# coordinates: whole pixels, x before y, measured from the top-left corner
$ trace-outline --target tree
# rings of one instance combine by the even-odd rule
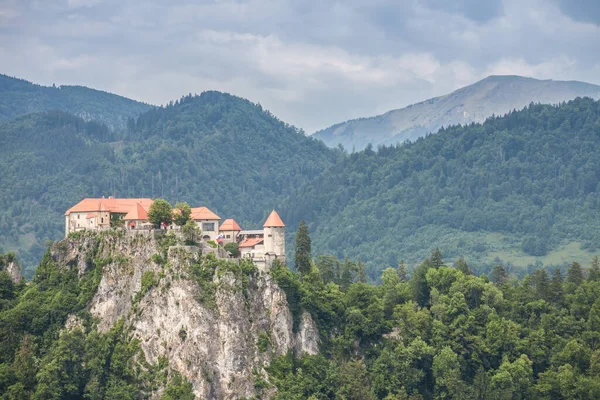
[[[435,378],[436,398],[441,399],[461,399],[471,397],[467,395],[467,387],[465,383],[461,378],[460,366],[457,354],[453,352],[449,346],[445,346],[433,359],[433,373]]]
[[[398,270],[397,270],[400,280],[404,282],[408,281],[408,272],[406,264],[405,265],[404,260],[401,260],[398,266]]]
[[[311,250],[311,239],[309,235],[308,228],[304,220],[301,220],[297,232],[295,240],[295,249],[294,260],[295,268],[302,276],[311,272],[311,261],[312,257]]]
[[[195,244],[201,236],[201,231],[196,222],[192,219],[188,219],[181,229],[181,231],[187,243],[191,244]]]
[[[594,256],[590,267],[588,279],[590,281],[596,281],[600,280],[600,263],[598,257],[599,256]]]
[[[584,280],[583,271],[581,265],[577,262],[572,262],[569,266],[567,272],[567,281],[576,285],[580,285],[583,281]]]
[[[160,199],[156,199],[151,206],[148,213],[148,218],[149,222],[153,224],[155,228],[160,228],[162,224],[170,225],[173,220],[173,212],[172,207],[166,200]]]
[[[322,255],[318,256],[316,266],[319,271],[321,275],[321,278],[325,284],[330,282],[339,283],[340,275],[340,271],[341,267],[338,259],[332,256]]]
[[[472,272],[470,268],[464,259],[464,258],[461,257],[456,260],[454,267],[462,272],[466,275],[472,275]]]
[[[176,225],[180,226],[184,226],[191,217],[191,207],[185,202],[178,202],[175,206],[173,215],[173,221]]]
[[[426,278],[427,272],[430,269],[429,260],[427,259],[414,270],[410,280],[411,290],[412,288],[413,297],[419,306],[423,307],[429,305],[430,293],[430,289]]]
[[[440,250],[436,247],[432,252],[431,259],[430,258],[431,264],[431,266],[435,268],[439,268],[440,266],[444,265],[443,258],[443,256]]]
[[[238,243],[233,242],[229,242],[224,245],[224,249],[230,253],[231,253],[233,257],[238,258],[240,255],[239,247]]]
[[[509,278],[507,274],[505,268],[500,265],[496,265],[493,269],[491,275],[491,279],[494,284],[498,286],[501,286],[507,283]]]

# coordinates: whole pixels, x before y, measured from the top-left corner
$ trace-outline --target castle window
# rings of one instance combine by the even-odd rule
[[[78,213],[77,218],[78,219],[80,219],[80,215]]]
[[[226,238],[229,239],[231,238],[231,235],[226,235]]]
[[[269,234],[268,237],[272,237],[272,234]]]
[[[101,223],[104,223],[104,219],[103,216],[101,219]]]
[[[203,223],[202,226],[202,230],[205,231],[213,231],[215,230],[214,227],[215,224],[213,223]]]

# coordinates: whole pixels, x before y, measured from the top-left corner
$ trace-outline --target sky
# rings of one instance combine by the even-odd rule
[[[225,91],[259,103],[284,121],[304,129],[309,134],[344,120],[375,115],[444,94],[494,74],[515,74],[542,79],[577,80],[600,84],[600,0],[582,0],[296,0],[198,1],[170,0],[0,0],[0,72],[45,85],[82,85],[111,92],[156,105],[164,104],[187,94],[211,90]]]

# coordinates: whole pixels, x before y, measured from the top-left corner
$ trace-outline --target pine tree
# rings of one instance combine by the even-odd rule
[[[437,247],[433,250],[430,261],[431,262],[431,266],[435,268],[438,268],[444,265],[443,258],[443,256],[440,250]]]
[[[600,263],[598,259],[598,256],[594,256],[591,264],[588,279],[590,281],[596,281],[600,280]]]
[[[357,262],[356,266],[358,279],[359,282],[366,283],[368,279],[367,280],[366,268],[365,264],[362,261],[360,257],[359,256]]]
[[[561,272],[559,268],[555,268],[554,270],[552,279],[550,284],[551,300],[555,303],[562,304],[564,295],[563,288],[563,284],[564,280]]]
[[[567,281],[576,285],[580,285],[583,281],[584,279],[583,270],[580,264],[576,262],[572,262],[569,266],[567,272]]]
[[[311,266],[311,260],[312,256],[311,251],[311,239],[309,235],[308,228],[304,220],[302,220],[299,225],[295,240],[295,247],[294,262],[296,270],[302,275],[310,274]]]
[[[507,273],[505,269],[500,265],[496,265],[493,269],[491,275],[491,279],[494,284],[498,286],[501,286],[507,283],[509,278]]]
[[[407,267],[404,262],[405,261],[401,260],[398,266],[398,275],[400,279],[402,282],[406,282],[408,279],[408,274]]]
[[[470,268],[464,259],[465,258],[459,257],[455,263],[454,267],[462,272],[466,275],[472,275],[472,272]]]

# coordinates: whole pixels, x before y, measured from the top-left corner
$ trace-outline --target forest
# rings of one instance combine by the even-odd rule
[[[599,240],[600,225],[599,200],[600,102],[585,98],[554,106],[534,104],[501,117],[491,117],[483,124],[448,127],[416,141],[348,154],[342,149],[331,149],[277,118],[258,104],[221,92],[205,92],[200,95],[188,95],[165,106],[150,109],[137,117],[128,117],[123,130],[115,130],[95,121],[85,121],[61,110],[29,114],[0,124],[0,186],[9,189],[0,192],[0,251],[15,251],[29,278],[49,242],[63,238],[63,212],[83,198],[106,196],[165,198],[172,203],[183,201],[195,206],[205,205],[223,218],[234,218],[246,229],[259,226],[270,210],[276,207],[286,224],[288,248],[300,219],[310,220],[309,228],[315,240],[315,254],[331,254],[339,258],[363,258],[370,281],[377,281],[384,267],[396,265],[402,260],[413,269],[437,246],[451,259],[463,257],[477,266],[476,274],[489,273],[496,263],[521,276],[543,265],[564,267],[570,261],[589,263]]]
[[[275,388],[277,399],[547,399],[594,399],[600,396],[600,267],[597,257],[588,267],[572,262],[566,270],[537,270],[521,279],[510,276],[502,266],[496,266],[489,275],[475,276],[463,258],[449,264],[437,248],[410,274],[404,264],[382,270],[380,285],[369,284],[362,261],[339,260],[331,256],[312,257],[310,238],[306,230],[297,236],[294,270],[276,262],[269,273],[285,293],[297,327],[303,310],[309,312],[319,328],[320,348],[318,355],[287,354],[276,358],[266,367],[268,378],[256,378],[257,399]],[[128,335],[128,327],[119,322],[107,333],[99,333],[87,308],[101,279],[103,267],[113,260],[91,256],[88,271],[80,277],[76,266],[60,267],[47,252],[29,284],[14,284],[6,272],[0,270],[0,392],[4,399],[145,399],[162,386],[167,386],[160,399],[192,399],[191,384],[169,368],[167,359],[152,365],[145,361],[138,342]],[[77,315],[82,325],[63,329],[69,315]],[[257,343],[265,352],[271,345],[266,341]]]
[[[25,276],[31,277],[49,242],[64,237],[64,211],[84,198],[107,196],[164,198],[173,203],[185,201],[194,206],[207,206],[223,218],[233,218],[248,229],[259,226],[273,208],[277,208],[295,187],[301,186],[335,163],[342,153],[329,150],[322,142],[307,137],[299,130],[280,121],[257,105],[237,97],[216,92],[207,92],[199,96],[187,96],[163,108],[152,109],[135,120],[130,118],[126,135],[94,121],[86,122],[63,111],[29,114],[0,125],[0,188],[11,188],[0,192],[0,251],[17,250],[18,259],[26,266]]]
[[[485,123],[449,127],[414,142],[353,153],[290,196],[282,215],[285,221],[311,220],[310,229],[317,243],[316,252],[351,258],[361,257],[371,267],[370,274],[374,279],[385,264],[392,266],[400,260],[416,266],[436,245],[451,258],[463,257],[476,262],[485,273],[500,261],[486,258],[488,252],[508,249],[536,259],[566,243],[577,242],[589,262],[600,240],[600,159],[600,101],[580,98],[557,106],[533,104],[523,110],[488,119]],[[501,237],[495,241],[488,241],[490,231]]]

